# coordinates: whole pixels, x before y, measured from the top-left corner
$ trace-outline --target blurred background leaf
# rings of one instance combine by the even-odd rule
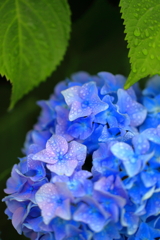
[[[21,152],[27,131],[31,129],[35,123],[40,111],[39,107],[36,105],[36,101],[40,99],[48,99],[50,94],[56,83],[71,75],[74,72],[82,70],[87,71],[92,74],[95,74],[100,71],[108,71],[115,74],[118,73],[128,76],[130,69],[128,58],[128,52],[124,38],[124,29],[119,7],[118,8],[119,1],[110,0],[68,0],[72,13],[72,28],[71,37],[68,50],[62,63],[47,81],[32,91],[20,101],[12,111],[7,112],[11,90],[10,84],[3,78],[0,82],[0,100],[1,104],[0,121],[0,147],[1,145],[0,158],[2,163],[0,172],[3,172],[14,164],[18,162],[18,157],[24,156]],[[0,214],[1,218],[0,225],[0,230],[2,233],[2,240],[10,240],[8,239],[22,240],[26,238],[18,235],[4,213],[5,205],[3,202],[0,206]],[[3,188],[5,188],[5,182],[9,174],[0,182],[1,192],[0,198],[4,198]]]

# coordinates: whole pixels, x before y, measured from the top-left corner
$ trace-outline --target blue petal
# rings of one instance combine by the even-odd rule
[[[116,143],[112,146],[111,147],[111,152],[118,158],[124,161],[129,161],[129,160],[134,154],[133,150],[131,146],[125,143],[119,142],[117,143]]]

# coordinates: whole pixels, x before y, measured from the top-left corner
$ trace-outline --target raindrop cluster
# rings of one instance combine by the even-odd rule
[[[149,79],[145,88],[142,92],[136,84],[127,90],[123,89],[126,78],[121,75],[116,75],[106,72],[100,72],[96,76],[92,76],[85,72],[79,72],[57,84],[49,100],[42,100],[37,103],[42,109],[37,122],[27,135],[23,150],[24,157],[19,159],[19,163],[14,165],[10,177],[7,181],[5,193],[9,195],[3,199],[7,206],[5,212],[19,234],[23,234],[32,240],[125,240],[160,239],[160,110],[160,76],[155,76]],[[139,35],[138,30],[134,34]]]

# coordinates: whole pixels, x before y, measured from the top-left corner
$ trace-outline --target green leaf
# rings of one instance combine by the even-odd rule
[[[149,75],[151,76],[156,74],[160,74],[160,2],[156,0],[121,0],[120,5],[121,6],[122,18],[124,19],[126,38],[128,42],[128,47],[130,48],[129,52],[129,56],[131,64],[131,71],[125,86],[127,88],[139,80]]]
[[[66,0],[12,0],[1,0],[0,5],[0,73],[10,80],[13,86],[10,109],[12,108],[17,101],[25,94],[30,91],[33,87],[38,85],[42,81],[46,79],[55,69],[62,59],[67,47],[70,30],[70,11]]]

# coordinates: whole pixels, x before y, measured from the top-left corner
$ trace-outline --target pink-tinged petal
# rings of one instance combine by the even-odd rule
[[[70,204],[70,199],[66,199],[66,201],[65,199],[60,207],[57,207],[56,211],[56,215],[62,218],[62,219],[69,220],[71,219]]]
[[[68,150],[68,144],[66,140],[66,139],[59,135],[54,135],[47,141],[46,148],[49,152],[53,153],[53,155],[59,153],[62,155],[64,155]]]
[[[42,161],[51,164],[53,164],[57,162],[59,158],[59,155],[63,156],[67,151],[68,149],[68,144],[66,140],[61,136],[57,135],[53,135],[47,142],[46,147],[46,149],[39,152],[34,155],[33,155],[32,159]]]
[[[111,147],[111,152],[118,158],[124,161],[128,161],[134,154],[133,150],[131,146],[125,143],[119,142],[115,144]]]
[[[73,121],[78,118],[87,116],[91,115],[92,111],[90,107],[88,106],[84,106],[83,108],[83,104],[79,101],[80,102],[76,101],[72,103],[71,109],[69,115],[69,120],[72,121]]]
[[[70,88],[65,90],[61,92],[64,97],[67,104],[69,106],[76,101],[81,101],[81,98],[79,96],[79,92],[81,88],[80,86],[73,86],[75,87],[70,87]]]
[[[85,179],[91,177],[92,175],[92,173],[86,170],[82,170],[77,172],[76,172],[74,177],[79,180],[79,181],[83,183]]]
[[[34,155],[33,155],[32,159],[35,160],[41,161],[47,163],[51,163],[53,164],[57,162],[59,160],[56,158],[56,154],[54,152],[54,154],[50,152],[45,149],[46,150],[43,150],[39,152]]]
[[[45,224],[47,224],[55,217],[55,213],[57,206],[56,201],[56,197],[58,194],[58,193],[57,189],[55,185],[51,183],[46,183],[38,190],[35,196],[36,201],[38,205],[42,211],[42,216]]]
[[[78,163],[77,160],[68,160],[70,161],[65,160],[61,160],[56,163],[52,165],[48,164],[47,163],[47,167],[50,171],[55,173],[59,175],[63,175],[70,176],[72,175],[74,171],[77,166]]]
[[[15,200],[11,200],[10,202],[9,200],[9,204],[7,206],[9,210],[13,213],[14,212],[20,207],[22,206],[22,203]]]
[[[78,161],[78,165],[81,166],[84,164],[86,158],[87,152],[87,147],[84,145],[75,141],[71,141],[73,142],[70,142],[68,146],[69,146],[68,152],[65,156],[66,160],[67,159],[77,160]]]
[[[112,175],[106,178],[107,177],[104,177],[100,178],[96,183],[95,181],[94,188],[94,189],[102,192],[106,192],[110,190],[113,186],[114,180],[114,176]]]
[[[14,227],[18,232],[20,234],[22,233],[22,229],[20,228],[22,228],[21,223],[22,225],[23,218],[25,214],[26,210],[24,207],[21,207],[17,208],[13,214],[12,219],[12,223]]]
[[[65,217],[64,216],[68,219],[70,216],[70,210],[68,205],[69,201],[66,201],[66,199],[71,200],[73,198],[71,193],[68,189],[66,184],[61,182],[57,183],[47,183],[42,186],[37,192],[35,196],[36,201],[42,212],[42,216],[45,224],[47,224],[55,217],[61,215],[61,217]],[[61,207],[62,209],[62,210],[60,209]]]
[[[62,196],[64,200],[65,199],[69,199],[68,198],[72,200],[73,200],[73,198],[72,194],[68,188],[67,184],[63,182],[64,183],[60,182],[59,182],[55,183],[55,184],[57,188],[57,190],[59,194],[59,196]]]

